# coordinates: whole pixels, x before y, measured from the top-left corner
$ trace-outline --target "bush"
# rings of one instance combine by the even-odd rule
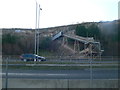
[[[77,33],[75,34],[81,36],[86,37],[87,35],[87,28],[86,30],[85,26],[79,25],[77,25],[75,33]]]

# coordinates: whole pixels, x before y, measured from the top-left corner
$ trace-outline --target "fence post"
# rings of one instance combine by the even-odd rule
[[[68,85],[67,83],[68,90],[69,90],[69,79],[67,80],[68,82],[67,81]]]
[[[5,86],[6,90],[7,90],[8,86],[8,60],[9,58],[7,56],[6,63],[6,81]]]

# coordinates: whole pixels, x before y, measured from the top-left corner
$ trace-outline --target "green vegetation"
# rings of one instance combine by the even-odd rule
[[[117,21],[107,22],[102,23],[104,22],[97,23],[96,21],[96,23],[80,24],[76,26],[76,35],[77,35],[85,37],[93,37],[95,40],[100,42],[101,44],[101,48],[105,51],[101,54],[104,56],[119,56],[118,53],[119,55],[118,50],[118,45],[120,41],[119,35],[120,33],[120,20]]]
[[[22,33],[24,34],[19,33],[15,33],[15,31],[13,34],[13,30],[11,33],[7,33],[4,31],[2,35],[2,41],[1,39],[2,43],[2,54],[5,55],[12,55],[10,56],[15,55],[20,55],[26,53],[34,53],[34,34],[33,32],[28,34],[29,33]],[[53,43],[52,42],[50,37],[42,37],[41,39],[40,37],[39,51],[40,49],[39,54],[45,56],[53,55],[54,52],[51,51],[55,50],[55,44]]]
[[[6,34],[5,36],[3,33],[2,42],[3,45],[8,43],[9,44],[15,44],[17,42],[18,38],[16,35]]]
[[[46,57],[53,56],[55,55],[55,53],[49,50],[42,49],[39,51],[39,55]]]
[[[118,26],[118,31],[116,32],[118,32],[116,40],[118,40],[119,43],[120,41],[120,20]]]
[[[50,49],[51,43],[52,41],[50,37],[45,37],[47,38],[43,38],[40,42],[41,42],[40,45],[40,49],[45,50],[47,49],[48,51]]]
[[[28,61],[30,62],[19,61],[15,62],[14,60],[13,62],[11,61],[7,63],[10,64],[35,64],[33,63],[38,64],[90,64],[90,62],[85,63],[77,62],[58,62],[48,61],[42,62],[38,62]],[[106,63],[102,63],[98,62],[100,63],[92,63],[95,64],[119,64],[117,62],[109,63],[110,62]],[[6,64],[5,60],[4,62],[3,60],[2,64]],[[96,61],[101,61],[99,60],[93,60]],[[104,61],[108,61],[106,60],[101,60]],[[109,61],[110,61],[110,60],[109,59]]]
[[[35,62],[35,64],[75,64],[77,63],[71,62],[54,62],[46,61],[44,62]],[[17,62],[10,62],[7,64],[34,64],[34,62],[32,61],[27,62],[21,61]],[[2,64],[6,64],[6,62],[2,62]]]
[[[119,48],[118,44],[120,43],[120,20],[114,20],[116,21],[106,22],[94,22],[77,24],[70,26],[70,25],[63,27],[65,28],[60,27],[60,30],[65,30],[69,28],[69,30],[75,30],[75,34],[80,36],[87,37],[93,37],[96,41],[100,41],[102,48],[104,51],[102,55],[105,56],[119,56],[120,54],[120,53],[118,53]],[[24,32],[18,32],[20,33],[15,32],[16,28],[11,28],[13,29],[3,29],[2,34],[2,54],[5,55],[20,55],[24,53],[34,53],[34,44],[35,40],[34,35],[34,30],[24,30]],[[45,33],[41,34],[40,37],[39,55],[48,56],[59,55],[64,55],[59,53],[63,53],[62,51],[60,52],[60,48],[59,50],[60,45],[60,41],[63,41],[59,39],[58,43],[57,40],[54,43],[51,39],[51,37],[45,37],[50,34],[46,31],[47,32],[45,36]],[[74,40],[70,39],[68,39],[69,46],[72,47],[74,43]],[[55,29],[53,28],[53,31],[57,29]],[[58,29],[59,31],[59,26]],[[64,51],[66,54],[65,50]],[[56,32],[52,32],[54,33]],[[51,32],[50,33],[51,35]]]
[[[101,36],[100,30],[97,25],[93,23],[93,24],[88,27],[85,27],[85,26],[81,24],[82,25],[77,25],[76,28],[76,32],[75,30],[76,35],[77,35],[85,37],[93,37],[98,40],[100,39],[100,34]]]
[[[87,30],[85,26],[81,25],[77,25],[76,30],[76,35],[83,36],[83,37],[87,37],[88,30]]]

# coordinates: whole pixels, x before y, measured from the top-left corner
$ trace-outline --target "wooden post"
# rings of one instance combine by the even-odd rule
[[[74,51],[76,51],[76,41],[75,39],[74,46]]]
[[[65,37],[63,37],[63,41],[62,45],[66,44],[65,43]]]
[[[66,45],[68,45],[68,41],[66,36],[65,41]]]
[[[78,42],[77,40],[78,51],[79,53],[80,49],[79,40]]]

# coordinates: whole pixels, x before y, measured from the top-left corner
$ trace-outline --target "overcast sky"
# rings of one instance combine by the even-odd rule
[[[42,10],[40,12],[40,24],[39,26],[40,28],[44,28],[58,26],[64,25],[73,24],[84,22],[109,21],[110,21],[118,19],[118,1],[120,0],[0,0],[0,28],[35,28],[36,12],[36,2],[41,5]]]

